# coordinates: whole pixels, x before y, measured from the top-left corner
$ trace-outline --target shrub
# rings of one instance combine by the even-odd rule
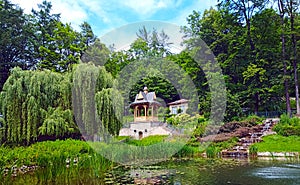
[[[241,127],[250,127],[254,126],[263,122],[264,118],[258,117],[260,116],[252,115],[247,116],[249,117],[244,118],[239,121],[233,121],[225,124],[219,129],[219,133],[227,133],[232,132]]]
[[[284,136],[288,136],[295,135],[300,136],[300,118],[296,117],[290,118],[288,115],[284,114],[280,116],[280,122],[274,126],[273,130],[279,134],[280,135]]]
[[[249,154],[252,156],[256,156],[258,151],[258,147],[255,145],[251,145],[249,149]]]
[[[246,122],[250,124],[262,124],[264,119],[265,118],[260,117],[256,115],[250,115],[248,116],[242,120],[242,122]]]

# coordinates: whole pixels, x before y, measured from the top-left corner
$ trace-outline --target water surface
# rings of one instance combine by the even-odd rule
[[[251,161],[250,160],[220,159],[211,160],[207,159],[195,159],[191,160],[181,160],[165,162],[157,165],[136,168],[130,167],[125,168],[123,167],[117,168],[107,173],[101,177],[94,177],[79,171],[78,176],[70,178],[59,178],[56,180],[48,182],[48,184],[57,184],[61,185],[66,184],[165,184],[184,185],[188,184],[195,185],[248,185],[300,185],[300,163],[298,160],[290,161],[263,160]],[[36,175],[27,175],[27,177],[20,177],[10,183],[13,184],[26,184],[30,185],[38,183]]]

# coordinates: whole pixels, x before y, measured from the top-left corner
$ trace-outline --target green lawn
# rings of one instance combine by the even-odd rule
[[[263,142],[257,143],[253,145],[258,148],[258,152],[300,152],[300,136],[292,136],[286,137],[278,135],[272,135],[264,137],[263,138]]]

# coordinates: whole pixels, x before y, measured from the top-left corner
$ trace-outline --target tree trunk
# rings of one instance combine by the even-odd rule
[[[259,93],[257,93],[259,92],[255,93],[255,111],[254,109],[255,115],[258,115],[259,107]]]
[[[297,52],[295,35],[293,34],[292,34],[293,56],[293,66],[294,74],[295,90],[296,104],[297,112],[297,116],[300,116],[300,112],[299,97],[299,86],[298,82],[297,65]]]
[[[282,0],[278,0],[278,5],[280,13],[282,33],[281,32],[282,48],[282,59],[284,66],[283,73],[284,71],[284,85],[285,89],[286,107],[286,111],[289,117],[293,116],[292,115],[290,102],[289,89],[288,81],[287,76],[287,64],[285,50],[285,42],[284,25],[284,13],[285,15],[284,9],[284,5]]]
[[[298,82],[297,65],[297,50],[296,39],[294,31],[295,31],[294,24],[294,19],[293,0],[291,0],[289,1],[290,5],[289,9],[290,17],[291,27],[291,32],[292,50],[293,55],[292,59],[294,74],[295,91],[296,103],[297,112],[296,113],[297,116],[300,116],[300,112],[299,97],[299,87]]]

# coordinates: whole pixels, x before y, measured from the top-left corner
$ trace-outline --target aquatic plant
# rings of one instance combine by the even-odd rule
[[[206,156],[209,158],[213,158],[218,157],[220,153],[220,149],[214,145],[211,145],[207,147],[206,150]]]

